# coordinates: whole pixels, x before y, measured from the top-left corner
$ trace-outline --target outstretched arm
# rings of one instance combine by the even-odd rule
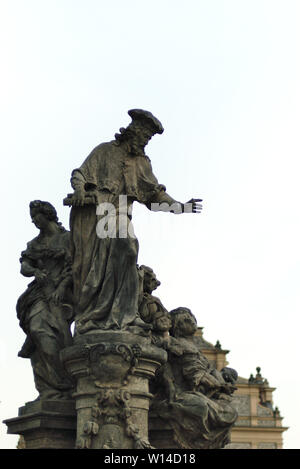
[[[184,203],[179,202],[172,198],[169,194],[165,192],[163,185],[162,188],[151,201],[147,206],[149,210],[156,211],[161,211],[170,212],[175,214],[188,213],[200,213],[202,209],[202,199],[197,199],[191,198],[188,202]]]

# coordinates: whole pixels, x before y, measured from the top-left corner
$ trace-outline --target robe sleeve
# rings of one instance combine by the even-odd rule
[[[147,162],[146,166],[147,170],[146,174],[148,181],[151,182],[154,190],[152,192],[150,196],[145,204],[148,209],[154,211],[170,211],[170,208],[175,209],[175,213],[182,213],[182,204],[170,196],[166,191],[166,186],[159,183],[156,177],[153,173],[151,164],[150,159],[146,156]]]
[[[94,149],[79,168],[73,169],[71,177],[71,184],[74,190],[79,189],[92,190],[97,188],[98,184],[97,178],[98,172],[98,153],[101,146],[100,145]]]
[[[183,210],[183,204],[180,202],[172,198],[166,191],[166,187],[160,184],[160,188],[150,200],[145,204],[148,209],[152,211],[161,211],[174,213],[181,214]]]
[[[21,266],[21,272],[23,276],[29,277],[34,276],[34,272],[37,268],[37,262],[36,255],[34,255],[34,251],[32,247],[32,241],[31,241],[27,243],[27,247],[26,250],[22,251],[21,254],[20,260]]]
[[[79,189],[83,189],[85,185],[86,181],[84,176],[80,170],[81,169],[76,169],[72,171],[71,180],[71,185],[74,190]]]

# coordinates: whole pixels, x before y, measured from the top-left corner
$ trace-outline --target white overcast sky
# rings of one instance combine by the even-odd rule
[[[18,407],[37,397],[29,361],[16,357],[25,337],[16,320],[15,303],[30,281],[19,274],[19,257],[27,242],[38,234],[29,217],[28,203],[35,199],[47,200],[54,204],[64,225],[68,227],[69,210],[61,202],[70,189],[70,174],[97,144],[111,140],[120,127],[129,124],[128,108],[148,109],[163,122],[165,133],[154,137],[147,148],[155,175],[173,197],[184,202],[192,197],[203,197],[204,208],[202,215],[152,213],[137,204],[134,209],[134,224],[140,245],[139,263],[152,266],[162,283],[157,294],[168,309],[183,306],[190,307],[204,328],[205,338],[213,343],[219,339],[224,349],[229,349],[228,362],[245,378],[259,366],[275,390],[274,401],[284,418],[283,425],[291,427],[284,435],[285,448],[299,448],[300,421],[299,402],[300,259],[299,180],[300,69],[299,58],[300,34],[300,0],[151,0],[0,0],[0,85],[1,222],[1,229],[0,420],[16,416]],[[14,448],[18,437],[6,435],[6,427],[1,424],[0,448]]]

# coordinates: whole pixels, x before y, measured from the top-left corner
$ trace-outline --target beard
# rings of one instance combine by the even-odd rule
[[[141,144],[141,143],[137,137],[133,137],[129,142],[130,154],[135,157],[140,156],[145,156],[145,147],[146,145]]]
[[[149,141],[149,138],[145,138],[145,136],[141,133],[141,129],[137,128],[137,125],[133,130],[132,126],[129,126],[125,129],[120,127],[120,134],[116,133],[115,136],[117,142],[126,146],[128,153],[133,157],[141,156],[145,158],[145,148]]]

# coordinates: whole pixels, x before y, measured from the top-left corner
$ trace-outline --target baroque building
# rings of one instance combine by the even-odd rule
[[[260,368],[257,367],[255,376],[251,374],[248,379],[239,376],[236,385],[238,389],[233,396],[233,404],[236,408],[238,412],[238,418],[231,432],[231,442],[225,449],[283,449],[283,432],[288,429],[282,425],[282,418],[277,407],[274,408],[272,394],[276,388],[270,386],[267,380],[262,377]],[[208,360],[219,370],[228,365],[226,357],[228,350],[223,350],[219,341],[214,345],[210,343],[203,338],[203,328],[199,327],[194,337],[194,340]]]

